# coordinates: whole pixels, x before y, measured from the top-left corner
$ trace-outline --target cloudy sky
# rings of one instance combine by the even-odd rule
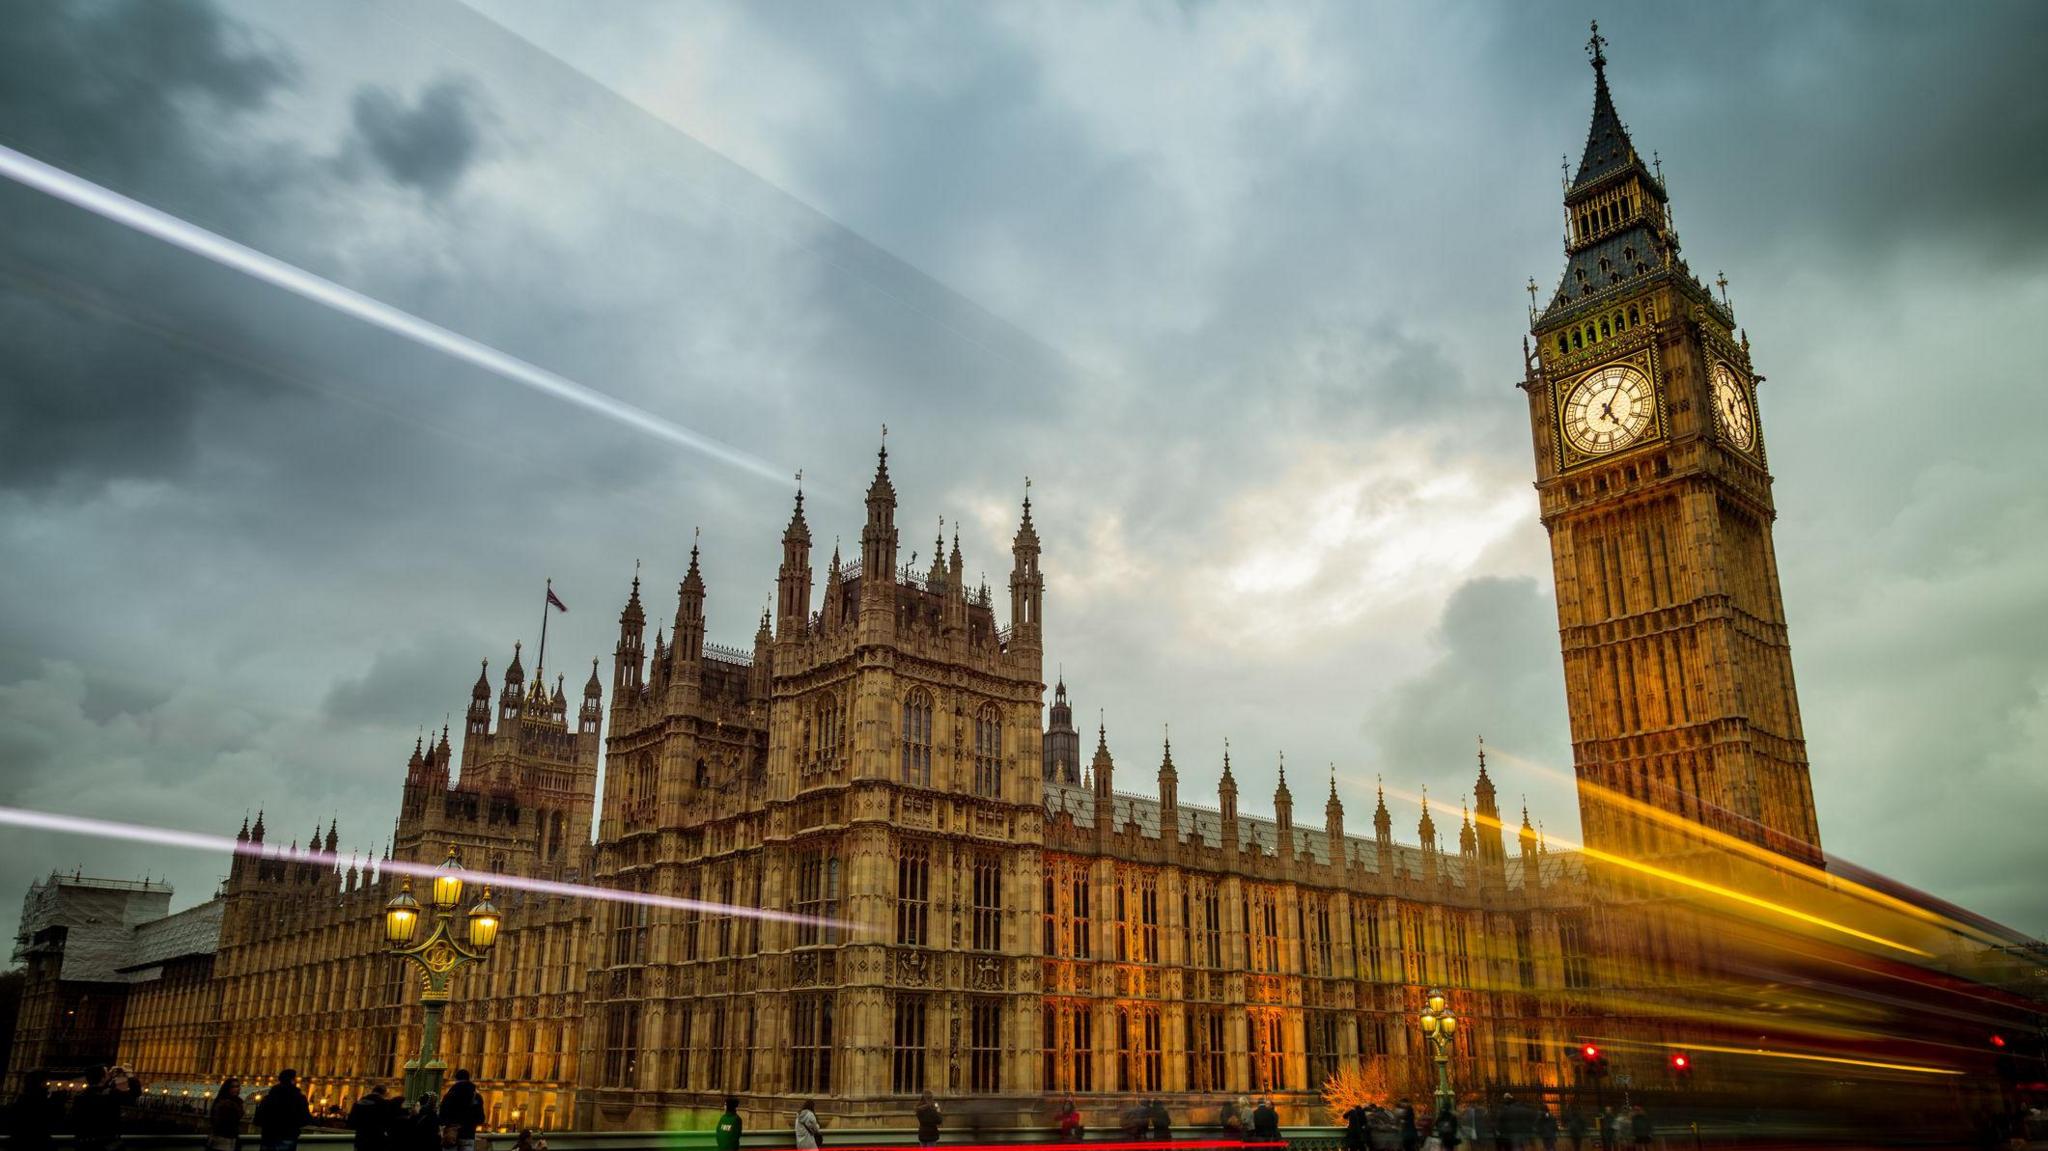
[[[1101,709],[1127,785],[1148,784],[1170,722],[1186,796],[1210,793],[1226,736],[1250,807],[1265,808],[1281,752],[1314,811],[1333,762],[1356,830],[1367,828],[1373,777],[1457,802],[1484,732],[1503,788],[1565,839],[1577,834],[1552,598],[1518,374],[1530,276],[1549,288],[1562,266],[1558,158],[1582,147],[1592,97],[1585,20],[1602,17],[1618,104],[1640,148],[1659,151],[1693,267],[1722,270],[1767,382],[1761,412],[1778,479],[1778,543],[1824,842],[1831,851],[2033,931],[2048,929],[2040,888],[2048,794],[2048,393],[2033,340],[2048,309],[2048,101],[2037,58],[2048,24],[2041,5],[1010,5],[606,4],[602,16],[556,4],[47,3],[20,0],[0,19],[0,142],[610,394],[806,479],[815,535],[854,548],[880,424],[888,422],[906,554],[960,523],[968,569],[999,587],[1026,474],[1046,547],[1048,647],[1090,723]],[[228,833],[258,807],[284,841],[339,815],[345,848],[382,844],[415,732],[461,708],[477,665],[534,640],[545,577],[573,609],[550,625],[548,662],[577,685],[610,644],[636,558],[663,618],[700,527],[714,639],[745,645],[769,596],[792,488],[510,383],[5,181],[0,186],[0,803]],[[53,868],[168,876],[185,904],[209,894],[226,862],[35,834],[0,840],[0,929],[29,879]]]

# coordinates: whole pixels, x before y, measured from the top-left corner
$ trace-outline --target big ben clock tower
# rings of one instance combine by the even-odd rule
[[[1593,118],[1582,158],[1565,192],[1567,263],[1554,296],[1532,319],[1536,347],[1525,374],[1543,524],[1550,535],[1573,748],[1586,843],[1601,850],[1642,858],[1676,847],[1657,821],[1629,813],[1645,804],[1801,860],[1819,862],[1820,847],[1772,538],[1773,506],[1764,433],[1755,409],[1756,374],[1729,307],[1696,279],[1680,256],[1661,173],[1639,156],[1613,106],[1597,23],[1589,47],[1596,79]]]

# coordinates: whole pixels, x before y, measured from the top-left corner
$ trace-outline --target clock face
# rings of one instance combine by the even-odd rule
[[[1641,369],[1631,365],[1610,365],[1581,378],[1571,389],[1564,402],[1562,417],[1563,432],[1573,447],[1587,456],[1610,453],[1638,441],[1652,425],[1655,417],[1655,398],[1650,379]]]
[[[1748,451],[1754,446],[1756,429],[1753,413],[1748,401],[1746,390],[1737,374],[1724,363],[1715,362],[1711,374],[1713,403],[1719,425],[1724,435],[1737,447]]]

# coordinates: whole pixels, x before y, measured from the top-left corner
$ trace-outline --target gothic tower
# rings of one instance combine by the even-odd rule
[[[1564,193],[1567,265],[1548,306],[1531,312],[1535,353],[1524,361],[1542,518],[1551,540],[1570,723],[1587,846],[1635,856],[1672,851],[1675,841],[1645,809],[1657,809],[1803,860],[1818,861],[1820,850],[1772,537],[1775,513],[1748,346],[1723,295],[1717,300],[1682,260],[1659,165],[1643,162],[1615,109],[1605,74],[1604,42],[1595,28],[1589,45],[1596,82],[1592,123],[1581,160]]]

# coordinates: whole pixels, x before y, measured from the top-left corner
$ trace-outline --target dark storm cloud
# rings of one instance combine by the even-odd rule
[[[451,670],[490,646],[490,641],[474,633],[451,633],[414,637],[380,651],[368,669],[359,677],[333,681],[321,705],[322,716],[332,726],[387,721],[392,717],[416,712],[423,724],[447,715],[456,704],[468,702]]]
[[[398,94],[377,86],[359,91],[350,105],[354,127],[368,153],[392,180],[418,188],[432,196],[443,195],[456,185],[477,157],[483,144],[482,112],[470,83],[459,78],[445,77],[427,86],[409,106]]]

